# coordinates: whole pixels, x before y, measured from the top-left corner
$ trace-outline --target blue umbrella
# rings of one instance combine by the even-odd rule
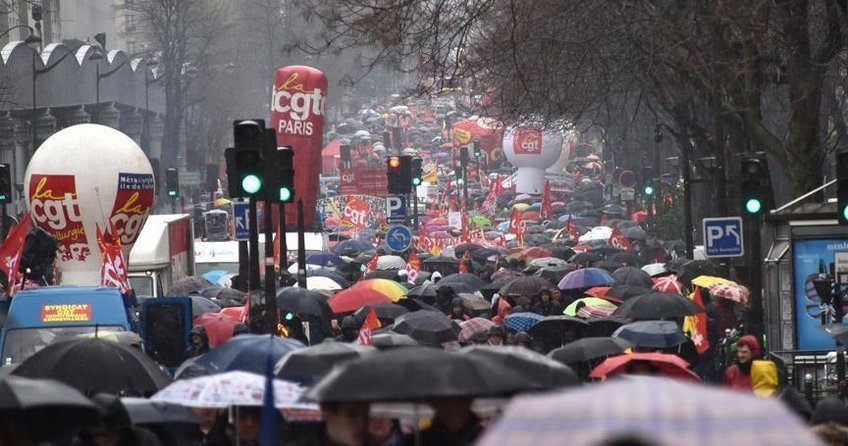
[[[265,366],[269,354],[274,364],[289,351],[304,348],[303,344],[296,340],[266,335],[243,334],[233,337],[196,359],[195,364],[216,373],[239,370],[261,374],[265,374]]]
[[[506,221],[501,223],[500,223],[496,226],[497,230],[501,232],[505,232],[508,231],[509,227],[510,221]]]
[[[559,283],[557,287],[563,290],[587,288],[598,286],[607,286],[615,283],[615,279],[605,270],[598,268],[583,268],[571,272],[565,275]]]
[[[213,283],[213,284],[217,284],[220,278],[226,274],[230,274],[230,271],[222,270],[212,270],[202,275],[203,278]]]
[[[624,325],[619,328],[613,333],[613,337],[620,338],[629,341],[638,347],[661,348],[673,347],[684,343],[687,339],[674,321],[640,321]]]
[[[504,319],[503,324],[505,327],[513,330],[527,332],[535,325],[542,321],[545,317],[539,314],[531,312],[520,312],[518,313],[513,313],[509,315]]]
[[[327,267],[335,267],[343,265],[344,263],[338,254],[330,252],[319,252],[311,255],[307,257],[306,262],[308,264],[317,265]]]
[[[372,244],[360,240],[352,239],[340,242],[330,250],[336,254],[348,256],[355,255],[368,251],[372,251],[374,248]]]

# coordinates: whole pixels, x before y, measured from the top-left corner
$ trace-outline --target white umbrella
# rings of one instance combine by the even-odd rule
[[[287,268],[288,272],[292,274],[297,274],[298,272],[298,263],[294,263]],[[306,271],[322,269],[324,267],[320,265],[316,265],[307,263],[306,266]]]
[[[641,269],[651,276],[654,276],[666,273],[668,270],[663,263],[651,263],[653,264],[648,264],[642,267]]]
[[[353,136],[359,138],[368,138],[372,135],[371,134],[369,131],[365,130],[360,130],[356,132],[355,132]]]
[[[342,289],[341,285],[340,285],[330,278],[322,276],[310,276],[306,278],[306,285],[307,289],[312,290],[340,290]],[[295,287],[299,286],[296,283]]]
[[[232,371],[224,373],[176,381],[170,384],[151,397],[152,402],[167,403],[190,407],[225,408],[231,406],[263,406],[266,379],[263,375],[241,371]],[[298,385],[290,382],[274,379],[274,387],[275,407],[282,409],[294,409],[317,410],[317,405],[299,402],[303,389]]]
[[[598,226],[594,227],[586,233],[579,237],[579,242],[585,242],[601,240],[607,241],[612,233],[612,228],[605,226]]]
[[[406,262],[401,257],[393,255],[386,255],[378,257],[377,268],[379,270],[400,270],[406,266]]]

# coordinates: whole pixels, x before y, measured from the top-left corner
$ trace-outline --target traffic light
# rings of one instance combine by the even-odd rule
[[[848,225],[848,152],[838,152],[836,155],[836,168],[837,190],[837,218],[840,225]]]
[[[179,176],[177,168],[168,168],[166,171],[166,192],[169,197],[179,197]]]
[[[650,166],[645,166],[642,170],[642,189],[643,195],[647,198],[652,197],[656,192],[656,185],[654,179],[653,168]]]
[[[744,156],[741,160],[741,177],[740,190],[742,194],[743,208],[745,212],[752,215],[756,215],[762,212],[764,205],[763,186],[762,181],[764,177],[768,175],[761,159],[755,156]]]
[[[478,160],[482,158],[482,150],[480,141],[474,141],[473,144],[473,150],[475,159],[479,159]]]
[[[351,160],[351,148],[349,144],[340,144],[340,159],[343,167],[348,167]]]
[[[235,187],[230,190],[230,197],[254,197],[261,196],[263,191],[265,166],[262,150],[265,143],[265,134],[264,123],[260,120],[242,120],[234,122],[233,131],[234,135],[235,149],[232,155],[232,170],[233,178],[230,184]]]
[[[463,170],[461,167],[457,167],[455,170],[456,178],[457,185],[464,185]]]
[[[413,187],[421,186],[422,182],[422,158],[412,158],[411,173],[411,183]]]
[[[387,169],[388,193],[393,194],[405,194],[409,193],[412,184],[411,179],[412,173],[410,156],[391,156],[387,158]]]
[[[10,165],[5,163],[0,164],[0,203],[7,203],[11,202],[12,192],[12,186],[10,172]]]
[[[294,173],[293,163],[294,151],[287,145],[282,147],[276,147],[276,172],[274,176],[276,180],[274,189],[275,193],[274,199],[281,203],[289,203],[294,202],[295,191],[294,182]]]
[[[466,146],[461,146],[459,149],[460,161],[460,165],[464,167],[467,166],[468,162],[468,147]]]

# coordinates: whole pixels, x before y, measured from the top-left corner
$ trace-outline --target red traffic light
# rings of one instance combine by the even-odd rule
[[[392,168],[397,168],[400,166],[401,162],[400,158],[395,156],[388,158],[388,166]]]

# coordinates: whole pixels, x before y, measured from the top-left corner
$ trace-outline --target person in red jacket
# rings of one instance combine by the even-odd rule
[[[738,363],[732,365],[726,369],[723,382],[725,386],[735,389],[752,391],[751,374],[751,367],[754,359],[760,359],[762,355],[760,344],[754,335],[745,335],[738,340],[736,346],[736,354]]]

